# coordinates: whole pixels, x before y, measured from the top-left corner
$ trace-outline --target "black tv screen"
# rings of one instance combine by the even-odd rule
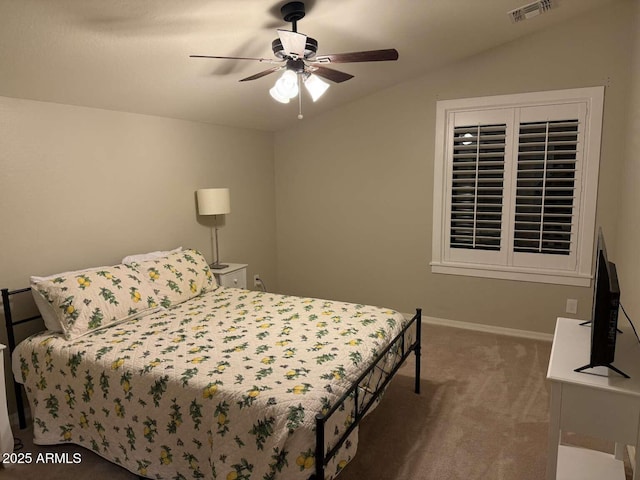
[[[615,264],[608,260],[604,237],[601,229],[599,229],[597,242],[595,275],[594,280],[592,313],[590,321],[591,326],[590,363],[575,370],[580,371],[599,366],[605,366],[625,377],[629,377],[612,365],[615,359],[616,336],[618,332],[617,325],[620,296],[620,292]]]

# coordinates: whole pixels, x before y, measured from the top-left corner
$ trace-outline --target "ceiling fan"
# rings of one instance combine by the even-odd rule
[[[339,83],[352,79],[353,75],[327,67],[327,64],[381,61],[396,61],[399,56],[397,49],[388,49],[352,52],[326,55],[317,55],[318,41],[297,31],[297,22],[305,16],[305,6],[303,2],[295,1],[284,4],[280,10],[284,21],[292,23],[292,30],[277,29],[278,37],[272,43],[273,59],[250,57],[195,55],[190,55],[191,58],[205,58],[255,61],[276,65],[270,68],[240,80],[242,82],[258,79],[275,72],[284,70],[283,74],[270,91],[272,97],[282,103],[289,103],[290,99],[298,97],[301,110],[301,98],[299,94],[301,83],[306,87],[314,102],[329,88],[329,84],[321,79],[328,80],[335,83]],[[302,119],[301,111],[297,117]]]

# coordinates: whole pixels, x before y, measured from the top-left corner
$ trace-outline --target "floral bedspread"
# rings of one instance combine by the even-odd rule
[[[34,418],[34,441],[38,444],[76,443],[85,447],[139,475],[159,479],[198,479],[307,480],[314,470],[315,415],[330,408],[387,343],[400,331],[405,321],[400,313],[376,307],[221,287],[166,310],[93,332],[70,342],[54,332],[39,333],[22,342],[13,354],[14,377],[25,385]],[[333,478],[354,455],[357,444],[357,429],[327,468],[327,478]],[[326,429],[327,446],[351,423],[353,412],[345,407]]]

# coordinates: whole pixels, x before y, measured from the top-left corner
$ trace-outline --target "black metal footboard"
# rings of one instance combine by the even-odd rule
[[[421,325],[421,309],[417,308],[416,313],[403,329],[375,359],[369,367],[326,413],[317,413],[316,418],[316,436],[315,473],[308,480],[324,480],[326,467],[336,454],[371,407],[379,398],[390,381],[412,352],[415,354],[415,393],[420,394]],[[347,402],[353,407],[353,420],[330,449],[325,449],[325,426],[334,413],[347,407]],[[389,371],[385,369],[386,360],[389,355],[396,356]],[[412,342],[407,340],[407,335],[415,325],[415,338]],[[370,379],[375,376],[376,384],[372,390],[370,383]]]
[[[2,289],[1,291],[8,345],[10,359],[16,346],[14,328],[18,325],[26,323],[34,320],[41,319],[41,315],[34,315],[18,320],[14,320],[10,306],[11,298],[14,295],[30,292],[31,288],[27,287],[22,289],[14,290]],[[22,387],[15,379],[12,373],[10,373],[13,380],[20,429],[26,428],[26,419],[23,399],[22,396]]]

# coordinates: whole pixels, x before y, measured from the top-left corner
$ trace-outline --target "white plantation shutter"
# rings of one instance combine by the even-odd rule
[[[518,142],[517,175],[517,189],[515,199],[514,251],[555,255],[569,255],[575,247],[575,242],[572,243],[572,226],[574,221],[576,169],[579,119],[530,122],[520,124]]]
[[[548,268],[564,271],[574,271],[577,265],[578,231],[582,190],[581,183],[584,166],[584,138],[586,122],[586,107],[580,103],[562,105],[525,107],[517,111],[517,147],[513,160],[517,165],[514,171],[513,243],[512,262],[513,266]]]
[[[590,280],[593,241],[603,95],[603,88],[585,89],[438,102],[439,132],[436,148],[437,155],[434,182],[434,214],[433,271],[446,273],[583,285]],[[492,108],[490,101],[495,99],[500,108]]]
[[[447,183],[445,241],[447,246],[446,257],[448,261],[475,263],[504,263],[506,259],[504,246],[508,239],[505,233],[504,223],[507,219],[506,214],[505,192],[508,192],[510,181],[506,161],[508,154],[512,147],[509,124],[513,122],[513,114],[508,110],[496,109],[484,112],[459,112],[449,118]]]
[[[451,207],[450,247],[455,248],[490,250],[500,250],[501,244],[505,142],[506,124],[492,125],[460,126],[455,127],[453,137]]]

